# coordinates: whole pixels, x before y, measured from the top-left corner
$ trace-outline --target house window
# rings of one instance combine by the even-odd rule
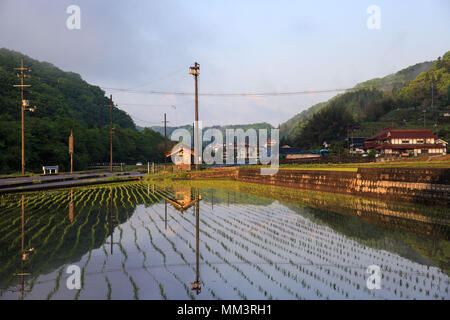
[[[422,139],[418,139],[417,142],[419,144],[423,144],[424,142],[424,140]]]
[[[409,144],[409,140],[402,140],[402,144]]]

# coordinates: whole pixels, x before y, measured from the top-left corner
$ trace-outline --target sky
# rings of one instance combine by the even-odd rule
[[[87,82],[106,88],[132,89],[139,92],[128,92],[105,89],[107,95],[111,94],[118,107],[128,112],[138,126],[161,125],[165,112],[170,126],[189,124],[194,120],[194,95],[154,94],[142,93],[146,91],[183,92],[193,93],[195,83],[188,69],[196,61],[200,64],[199,93],[242,93],[307,91],[349,88],[362,81],[387,75],[419,62],[434,60],[450,49],[450,0],[417,1],[413,0],[380,1],[346,0],[339,1],[253,0],[159,0],[94,0],[0,0],[0,46],[21,52],[37,60],[50,62],[63,70],[79,73]],[[326,101],[338,92],[263,97],[231,96],[199,96],[199,117],[204,126],[266,122],[276,126],[316,103]],[[80,29],[69,29],[66,23],[72,14],[66,12],[70,4],[80,7]],[[373,12],[366,12],[372,4],[379,7],[379,29],[368,28],[367,20],[374,21]]]

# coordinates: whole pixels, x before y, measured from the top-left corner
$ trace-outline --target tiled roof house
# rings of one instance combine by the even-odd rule
[[[365,140],[364,147],[367,150],[374,149],[383,155],[403,155],[412,153],[417,156],[422,154],[437,155],[445,155],[447,150],[447,145],[448,143],[442,140],[429,129],[409,130],[385,129],[377,134]]]

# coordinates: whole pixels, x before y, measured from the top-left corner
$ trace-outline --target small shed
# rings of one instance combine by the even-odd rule
[[[191,170],[191,166],[193,162],[193,157],[195,153],[191,150],[191,148],[181,143],[179,143],[173,147],[170,153],[166,154],[166,157],[171,157],[172,161],[174,165],[174,172],[179,171],[189,171]]]
[[[52,170],[53,172],[53,174],[58,174],[59,168],[58,164],[53,166],[43,166],[42,168],[43,170],[43,174],[46,175],[47,173],[52,174]]]

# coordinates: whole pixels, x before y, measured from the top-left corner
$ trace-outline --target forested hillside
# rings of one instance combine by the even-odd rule
[[[381,90],[395,90],[400,88],[407,84],[410,81],[415,79],[419,74],[428,70],[433,64],[433,62],[422,62],[406,68],[399,71],[393,74],[391,74],[382,78],[377,78],[373,79],[360,83],[355,86],[356,89],[365,88],[371,88]]]
[[[374,89],[384,91],[397,90],[405,85],[410,81],[416,78],[420,73],[428,70],[432,66],[433,62],[423,62],[401,70],[394,74],[389,75],[385,77],[372,79],[358,84],[354,87],[355,90],[364,89]],[[305,124],[315,113],[320,111],[323,108],[336,99],[339,99],[342,94],[340,94],[328,101],[316,104],[301,112],[280,125],[280,136],[291,142],[296,135],[298,135],[301,126]]]
[[[20,89],[12,86],[19,83],[15,68],[19,67],[22,59],[25,67],[31,68],[30,77],[25,78],[25,84],[31,84],[31,88],[25,88],[25,99],[30,101],[30,106],[37,106],[36,112],[25,112],[26,170],[38,170],[44,165],[58,165],[64,170],[68,168],[69,161],[68,146],[68,136],[73,128],[75,146],[74,163],[76,170],[86,169],[89,163],[109,162],[109,99],[99,87],[88,84],[78,74],[63,71],[47,62],[40,62],[17,52],[2,48],[0,54],[0,173],[19,171],[21,154],[20,117],[21,112],[20,101]],[[160,149],[164,137],[150,129],[137,131],[134,122],[127,113],[113,106],[113,120],[115,132],[113,140],[114,162],[128,162],[161,160]]]
[[[323,141],[332,142],[347,135],[347,128],[357,123],[360,129],[353,133],[359,136],[368,136],[386,127],[409,128],[421,128],[425,125],[445,139],[450,139],[450,133],[448,121],[440,118],[439,111],[450,105],[450,52],[447,52],[443,57],[439,57],[436,61],[420,63],[383,78],[373,79],[359,84],[352,90],[336,96],[324,103],[317,104],[302,112],[281,125],[282,143],[287,143],[306,148],[319,148]],[[433,108],[430,107],[433,95]]]
[[[303,148],[307,148],[320,147],[324,141],[329,143],[336,140],[341,137],[346,137],[347,131],[347,127],[357,122],[361,122],[369,119],[376,120],[379,114],[383,114],[389,110],[392,106],[392,101],[389,96],[384,96],[382,91],[374,89],[363,89],[353,92],[345,93],[333,99],[324,107],[313,114],[309,120],[303,123],[294,134],[295,134],[294,144]]]

